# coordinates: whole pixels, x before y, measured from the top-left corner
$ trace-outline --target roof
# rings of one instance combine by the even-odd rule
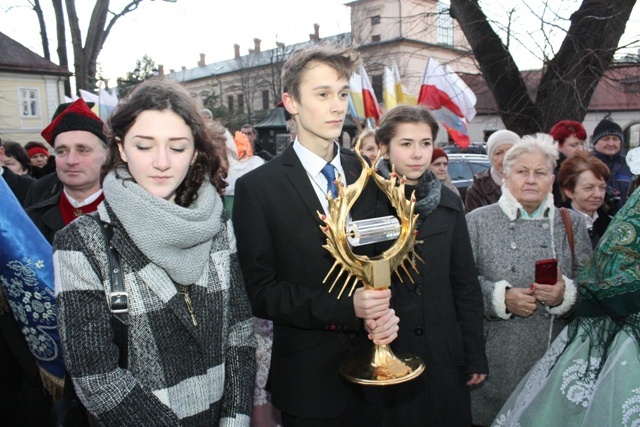
[[[276,107],[272,109],[268,115],[263,121],[253,127],[259,130],[263,129],[280,128],[286,128],[287,125],[285,117],[285,111],[284,107]],[[356,127],[355,123],[350,115],[346,115],[343,129],[355,129]]]
[[[73,75],[68,70],[44,58],[33,52],[21,44],[0,32],[0,71],[25,73],[30,74],[42,74],[68,76]]]
[[[614,65],[608,69],[600,80],[593,94],[588,107],[588,111],[640,111],[640,64],[625,64],[623,65]],[[499,111],[495,100],[486,82],[481,74],[460,74],[460,76],[467,84],[477,97],[476,110],[478,114],[495,114]],[[542,70],[530,70],[521,72],[531,97],[535,99],[536,90],[542,75]]]
[[[312,41],[297,43],[298,44],[287,45],[283,53],[281,48],[276,48],[246,55],[239,57],[200,66],[170,73],[166,75],[167,78],[181,82],[186,82],[200,79],[209,78],[235,72],[242,69],[266,66],[275,62],[284,62],[292,52],[302,47],[318,42]],[[351,44],[351,33],[344,33],[320,39],[321,44],[327,42],[346,47]]]

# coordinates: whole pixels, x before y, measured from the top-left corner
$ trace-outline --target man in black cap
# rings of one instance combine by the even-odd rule
[[[620,154],[622,142],[624,139],[624,135],[620,125],[605,117],[595,128],[592,138],[592,142],[594,149],[594,155],[608,166],[611,172],[611,176],[607,184],[607,189],[605,201],[612,209],[611,215],[614,214],[623,206],[627,199],[630,186],[633,175],[630,170],[623,155]]]
[[[108,152],[103,131],[103,123],[98,116],[94,114],[84,100],[78,99],[57,115],[49,126],[42,131],[42,136],[54,149],[56,161],[56,174],[63,187],[62,191],[27,208],[27,213],[47,240],[52,244],[55,233],[78,216],[95,211],[104,198],[100,184],[100,173],[102,165],[106,162]]]

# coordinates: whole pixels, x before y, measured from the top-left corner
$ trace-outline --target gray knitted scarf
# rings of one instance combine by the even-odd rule
[[[438,205],[440,201],[441,189],[442,184],[429,169],[420,178],[418,184],[414,186],[406,184],[405,187],[407,197],[410,197],[411,193],[415,190],[416,202],[416,211],[419,215],[421,221],[433,211]],[[389,179],[391,166],[387,159],[383,159],[378,162],[377,167],[379,173],[384,177]]]
[[[214,188],[208,181],[199,189],[197,199],[188,207],[182,207],[166,200],[152,195],[132,180],[130,174],[126,170],[118,169],[118,178],[113,170],[106,176],[103,185],[105,199],[123,225],[127,233],[139,249],[155,264],[163,268],[177,284],[187,285],[196,283],[203,274],[208,263],[213,238],[221,229],[222,202]]]

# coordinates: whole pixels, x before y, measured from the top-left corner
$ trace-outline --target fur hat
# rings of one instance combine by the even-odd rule
[[[58,109],[50,125],[45,128],[41,133],[42,137],[52,146],[54,146],[55,140],[60,133],[77,130],[86,131],[94,134],[104,142],[107,142],[103,132],[103,121],[94,113],[83,99],[81,98],[72,103],[65,109],[60,112],[60,106]]]
[[[490,162],[492,161],[493,152],[500,146],[504,145],[509,144],[513,145],[520,141],[520,137],[515,133],[511,131],[507,130],[500,130],[495,132],[490,135],[487,141],[486,148],[487,155]]]
[[[619,137],[621,142],[624,141],[624,136],[621,126],[609,119],[604,119],[599,122],[594,131],[592,138],[592,143],[594,147],[599,140],[606,136],[610,135]]]
[[[448,156],[446,152],[443,149],[439,148],[434,148],[431,160],[431,164],[432,164],[438,159],[442,157],[446,157],[448,161]]]

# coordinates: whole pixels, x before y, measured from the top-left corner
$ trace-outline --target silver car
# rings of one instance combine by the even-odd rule
[[[449,160],[448,168],[448,172],[454,185],[458,190],[463,201],[465,200],[467,188],[472,184],[474,175],[487,169],[491,166],[487,155],[482,154],[452,153],[447,155]]]

